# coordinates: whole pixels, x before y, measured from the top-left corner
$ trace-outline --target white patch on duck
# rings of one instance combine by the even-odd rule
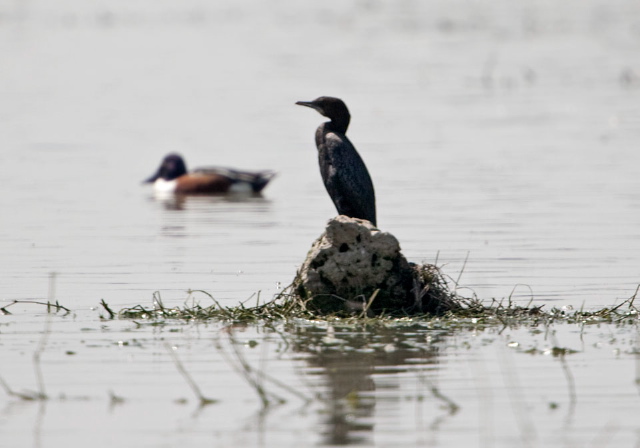
[[[168,181],[161,178],[154,181],[153,188],[156,192],[164,193],[175,192],[177,184],[176,179]]]
[[[234,193],[249,193],[253,192],[253,186],[248,182],[244,182],[240,181],[238,182],[234,182],[230,187],[229,192]]]

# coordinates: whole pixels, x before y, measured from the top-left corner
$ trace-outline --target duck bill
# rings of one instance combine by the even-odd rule
[[[159,173],[155,173],[155,174],[148,178],[142,181],[143,184],[153,183],[160,177]]]

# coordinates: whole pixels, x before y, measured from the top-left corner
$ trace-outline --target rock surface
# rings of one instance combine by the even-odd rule
[[[399,242],[392,234],[380,231],[368,221],[340,215],[329,221],[325,231],[313,244],[301,269],[294,285],[299,296],[306,300],[311,309],[323,313],[366,310],[368,314],[393,313],[439,312],[450,308],[447,303],[449,295],[441,281],[436,267],[427,265],[419,266],[409,263],[401,253]]]

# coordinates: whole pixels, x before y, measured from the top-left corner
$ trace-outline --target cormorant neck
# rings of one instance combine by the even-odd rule
[[[335,132],[339,132],[345,135],[350,122],[350,116],[348,115],[344,116],[334,117],[329,122],[325,123],[325,128]]]

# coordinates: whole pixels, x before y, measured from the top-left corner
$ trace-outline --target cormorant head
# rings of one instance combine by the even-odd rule
[[[153,183],[158,179],[171,180],[175,179],[187,173],[186,165],[180,155],[173,153],[166,156],[155,174],[143,182],[146,183]]]
[[[350,119],[350,114],[345,103],[339,98],[324,96],[322,96],[312,101],[299,101],[295,104],[309,107],[314,109],[324,116],[329,117],[334,123],[345,126],[345,131]]]

